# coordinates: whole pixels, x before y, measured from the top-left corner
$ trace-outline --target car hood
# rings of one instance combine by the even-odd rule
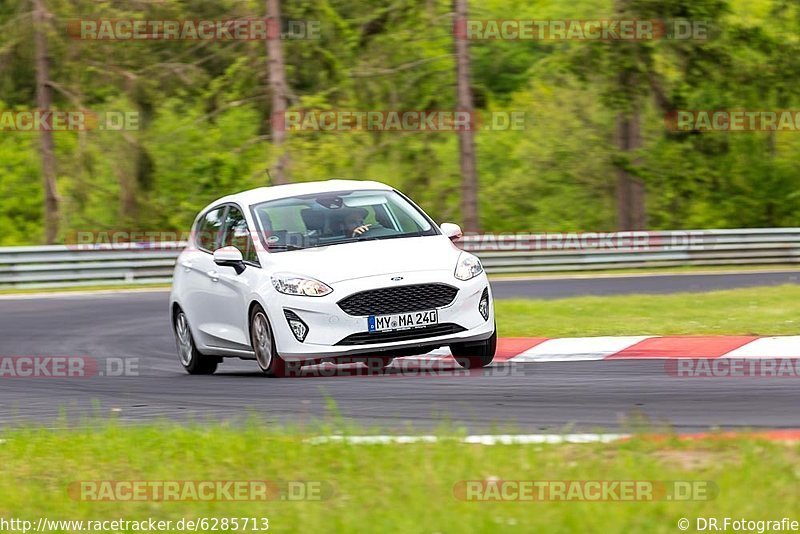
[[[384,274],[398,274],[417,271],[440,270],[454,271],[458,257],[461,252],[447,237],[440,235],[420,237],[387,239],[342,244],[269,254],[269,265],[275,272],[287,272],[310,276],[326,283],[331,283]]]

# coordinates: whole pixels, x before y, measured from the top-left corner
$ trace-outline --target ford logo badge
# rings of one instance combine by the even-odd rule
[[[391,280],[394,281],[398,281],[403,280],[403,278],[402,276],[398,276],[396,277],[392,277]]]

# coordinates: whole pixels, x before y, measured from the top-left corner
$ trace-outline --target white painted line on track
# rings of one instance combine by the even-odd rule
[[[321,436],[307,439],[306,442],[312,444],[340,443],[355,444],[365,444],[369,445],[376,444],[398,444],[421,443],[434,443],[438,441],[438,437],[429,435],[410,436],[376,435],[374,436]]]
[[[603,336],[596,337],[557,338],[545,341],[531,348],[512,358],[512,362],[545,362],[602,360],[652,336]]]
[[[363,445],[386,444],[434,443],[440,441],[451,441],[455,439],[460,442],[468,444],[493,445],[534,444],[572,444],[595,443],[608,443],[628,438],[630,434],[600,434],[582,433],[580,434],[512,434],[490,435],[469,435],[463,438],[441,438],[431,435],[409,436],[380,435],[370,436],[322,436],[306,439],[307,443],[314,444],[341,443]]]
[[[722,358],[753,358],[758,359],[767,358],[771,359],[784,358],[800,358],[800,336],[776,336],[759,338],[723,355]]]
[[[591,443],[608,443],[629,437],[629,434],[586,434],[568,434],[560,435],[556,434],[500,435],[474,435],[468,436],[462,441],[469,443],[488,445],[531,444],[559,444],[568,443],[572,444]]]

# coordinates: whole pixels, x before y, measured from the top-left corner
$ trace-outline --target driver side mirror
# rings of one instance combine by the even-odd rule
[[[459,225],[452,223],[442,223],[440,226],[441,232],[451,240],[455,240],[461,238],[463,235],[462,231]]]
[[[214,263],[219,266],[233,267],[236,271],[237,274],[241,274],[246,268],[241,251],[235,247],[231,246],[227,246],[216,250],[213,254]]]

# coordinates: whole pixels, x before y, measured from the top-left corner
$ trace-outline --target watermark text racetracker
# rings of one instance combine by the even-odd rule
[[[756,131],[795,132],[800,131],[800,110],[780,109],[773,110],[723,109],[715,110],[678,110],[668,113],[664,118],[667,129],[674,132],[695,132],[699,133],[718,132],[747,132]]]
[[[648,502],[667,501],[683,502],[690,501],[706,501],[715,499],[719,493],[719,488],[713,481],[701,480],[503,480],[494,478],[483,480],[459,480],[453,487],[453,495],[459,500],[479,502],[497,502],[508,501],[531,502],[593,502],[638,501]]]
[[[67,32],[71,38],[81,40],[124,41],[159,40],[176,41],[180,40],[193,41],[223,41],[300,40],[305,39],[316,40],[321,38],[321,22],[317,20],[279,20],[272,18],[245,18],[226,20],[154,20],[132,19],[90,19],[70,20],[67,25]]]
[[[633,250],[700,250],[709,245],[708,233],[700,230],[662,232],[633,231],[617,232],[553,232],[541,233],[519,232],[479,233],[465,232],[459,243],[465,250],[475,251],[486,250],[582,250],[586,249]],[[184,246],[193,247],[199,238],[214,237],[201,231],[188,231],[124,230],[81,230],[68,233],[66,237],[67,247],[76,250],[92,250],[100,248],[123,249],[173,249]],[[262,239],[269,244],[272,233],[266,231],[262,234],[253,230],[249,237],[258,251],[263,249]],[[314,240],[297,234],[286,238],[289,244],[305,247],[314,244]]]
[[[17,356],[0,356],[0,379],[9,378],[77,378],[104,377],[122,377],[139,376],[139,358],[127,358],[109,357],[101,359],[85,356],[31,355],[19,355]]]
[[[321,501],[333,498],[335,491],[331,482],[320,480],[85,480],[72,482],[68,487],[67,492],[71,500],[89,502],[256,502],[281,501]]]
[[[665,360],[664,366],[666,374],[671,377],[680,378],[800,378],[800,359],[794,358],[765,358],[680,358]]]
[[[504,378],[525,376],[530,370],[525,364],[506,361],[498,361],[487,367],[476,369],[464,369],[451,358],[431,357],[422,356],[409,358],[399,357],[389,365],[384,357],[366,355],[354,357],[341,357],[314,363],[286,359],[285,377],[306,378],[323,377],[327,378],[338,377],[437,378],[474,378],[483,377]]]
[[[272,123],[277,129],[290,132],[346,132],[369,131],[404,132],[452,132],[481,130],[492,131],[517,131],[526,129],[528,122],[528,115],[523,111],[492,111],[485,117],[475,112],[452,110],[343,110],[293,110],[273,114],[271,118]]]
[[[127,131],[138,130],[140,126],[140,120],[139,113],[135,111],[107,111],[99,112],[84,110],[37,110],[0,110],[0,131],[5,132],[15,131],[20,132],[45,131],[61,132],[78,131]]]
[[[655,232],[641,231],[603,232],[555,232],[537,233],[515,232],[487,233],[464,233],[461,243],[464,249],[470,251],[537,251],[560,250],[591,250],[595,249],[610,250],[703,250],[707,245],[706,232],[698,230]]]
[[[654,19],[599,19],[591,20],[557,19],[460,19],[454,23],[454,34],[456,38],[470,40],[524,40],[547,41],[641,41],[664,40],[707,40],[709,36],[710,23],[700,20],[670,19],[666,20]]]

